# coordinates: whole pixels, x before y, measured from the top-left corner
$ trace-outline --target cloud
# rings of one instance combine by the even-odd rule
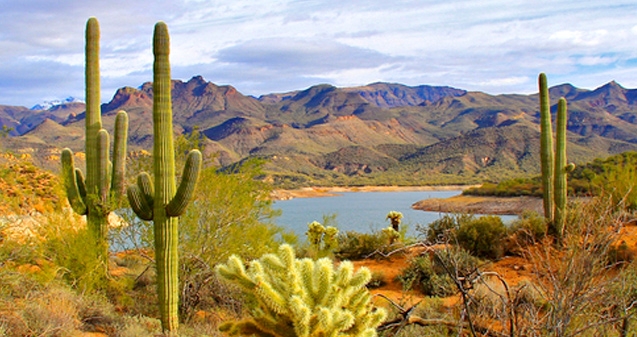
[[[537,91],[534,79],[539,72],[547,72],[551,78],[588,86],[615,79],[628,86],[637,69],[634,41],[637,30],[634,20],[637,4],[632,0],[616,0],[609,2],[539,0],[535,2],[494,0],[479,1],[395,0],[389,7],[386,1],[374,0],[359,2],[321,0],[311,1],[265,0],[257,4],[250,0],[238,0],[230,2],[187,0],[140,2],[125,0],[67,1],[29,0],[25,1],[4,1],[0,20],[0,104],[32,105],[47,97],[61,98],[83,92],[84,27],[88,16],[98,16],[101,28],[101,62],[103,98],[108,98],[120,86],[137,86],[152,79],[152,61],[151,42],[153,26],[159,20],[167,21],[171,34],[171,59],[174,77],[186,80],[195,75],[201,75],[215,83],[230,84],[243,92],[255,95],[300,89],[322,82],[343,86],[366,84],[373,81],[399,82],[411,85],[426,84],[450,86],[493,93]]]
[[[394,58],[372,50],[349,46],[335,41],[321,40],[306,41],[297,39],[275,38],[269,39],[253,40],[221,50],[215,55],[218,62],[239,64],[249,67],[265,68],[288,72],[296,72],[300,71],[311,74],[332,71],[339,69],[371,68],[397,60]]]

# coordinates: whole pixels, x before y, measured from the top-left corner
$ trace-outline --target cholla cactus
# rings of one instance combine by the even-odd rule
[[[319,256],[325,256],[338,247],[338,241],[337,236],[339,232],[337,228],[330,226],[324,226],[318,222],[314,221],[314,222],[308,224],[308,230],[306,233],[309,243]]]
[[[383,235],[387,238],[389,246],[390,245],[391,245],[399,239],[400,239],[401,234],[394,229],[393,227],[389,226],[390,227],[383,228],[382,231]]]
[[[252,308],[251,319],[224,323],[219,329],[232,335],[242,335],[299,337],[322,336],[376,336],[376,327],[386,318],[386,310],[372,306],[370,293],[365,286],[371,279],[371,274],[368,269],[362,268],[355,272],[353,264],[348,261],[341,262],[335,271],[332,260],[325,258],[315,261],[308,259],[297,259],[291,246],[282,244],[277,254],[266,254],[258,260],[251,261],[246,269],[240,258],[236,256],[230,257],[227,263],[217,266],[217,273],[225,279],[235,282],[246,292],[256,298],[259,307]]]
[[[400,212],[395,211],[391,211],[387,214],[386,219],[390,220],[391,225],[393,229],[397,232],[399,231],[399,227],[401,223],[401,219],[403,218],[403,214]]]

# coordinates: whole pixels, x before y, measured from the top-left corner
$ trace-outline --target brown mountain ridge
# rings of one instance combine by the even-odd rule
[[[357,183],[406,184],[462,182],[538,173],[539,112],[537,95],[492,95],[447,87],[419,86],[412,87],[394,83],[375,83],[360,87],[340,88],[324,84],[293,92],[263,95],[259,98],[243,95],[230,85],[219,86],[196,76],[187,81],[173,80],[173,109],[176,134],[190,133],[195,127],[202,132],[206,152],[217,166],[227,166],[254,156],[268,161],[266,168],[276,181],[296,184]],[[593,90],[578,89],[567,83],[550,88],[552,109],[561,95],[569,100],[569,156],[573,161],[580,162],[628,150],[637,150],[637,89],[625,89],[615,81]],[[52,148],[70,147],[77,152],[83,150],[83,113],[83,103],[74,103],[47,110],[35,111],[20,107],[0,106],[0,124],[13,128],[11,140],[3,145],[15,151],[35,151],[33,144],[46,145]],[[128,111],[130,120],[129,144],[130,150],[150,149],[152,142],[152,83],[145,83],[138,88],[126,87],[117,90],[110,102],[102,105],[104,126],[111,131],[116,112],[121,109]]]

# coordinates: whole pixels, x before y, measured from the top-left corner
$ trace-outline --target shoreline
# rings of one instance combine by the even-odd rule
[[[272,200],[288,200],[296,198],[307,198],[330,197],[338,196],[339,193],[356,192],[400,192],[423,191],[438,191],[463,190],[480,185],[442,185],[438,186],[365,186],[343,187],[339,186],[331,187],[306,187],[298,189],[289,190],[283,189],[274,189],[270,196]]]
[[[526,211],[534,211],[539,214],[543,214],[543,203],[541,198],[527,196],[511,197],[483,196],[458,195],[446,199],[432,198],[419,201],[413,204],[412,208],[418,210],[451,213],[489,214],[502,215],[520,215]]]

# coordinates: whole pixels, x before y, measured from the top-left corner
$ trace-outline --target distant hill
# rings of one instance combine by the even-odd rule
[[[215,165],[230,165],[250,157],[267,158],[266,168],[274,182],[291,185],[308,184],[403,184],[467,182],[518,176],[538,173],[539,112],[537,95],[492,95],[447,87],[413,86],[391,83],[375,83],[360,87],[340,88],[324,84],[290,92],[264,95],[258,98],[244,95],[231,86],[218,86],[197,75],[188,81],[173,80],[174,133],[178,135],[198,129],[204,137],[205,153]],[[625,89],[615,81],[593,90],[578,89],[567,83],[550,88],[552,111],[561,95],[569,100],[568,138],[570,160],[580,162],[630,150],[637,150],[637,89]],[[76,151],[83,151],[84,104],[75,102],[55,106],[47,110],[31,110],[24,107],[0,106],[0,124],[13,128],[12,137],[2,145],[12,150],[52,153],[53,149],[69,147]],[[102,105],[104,127],[111,131],[117,110],[127,110],[130,119],[129,146],[131,150],[150,149],[152,145],[152,83],[144,83],[139,88],[125,87],[117,90],[110,102]]]

